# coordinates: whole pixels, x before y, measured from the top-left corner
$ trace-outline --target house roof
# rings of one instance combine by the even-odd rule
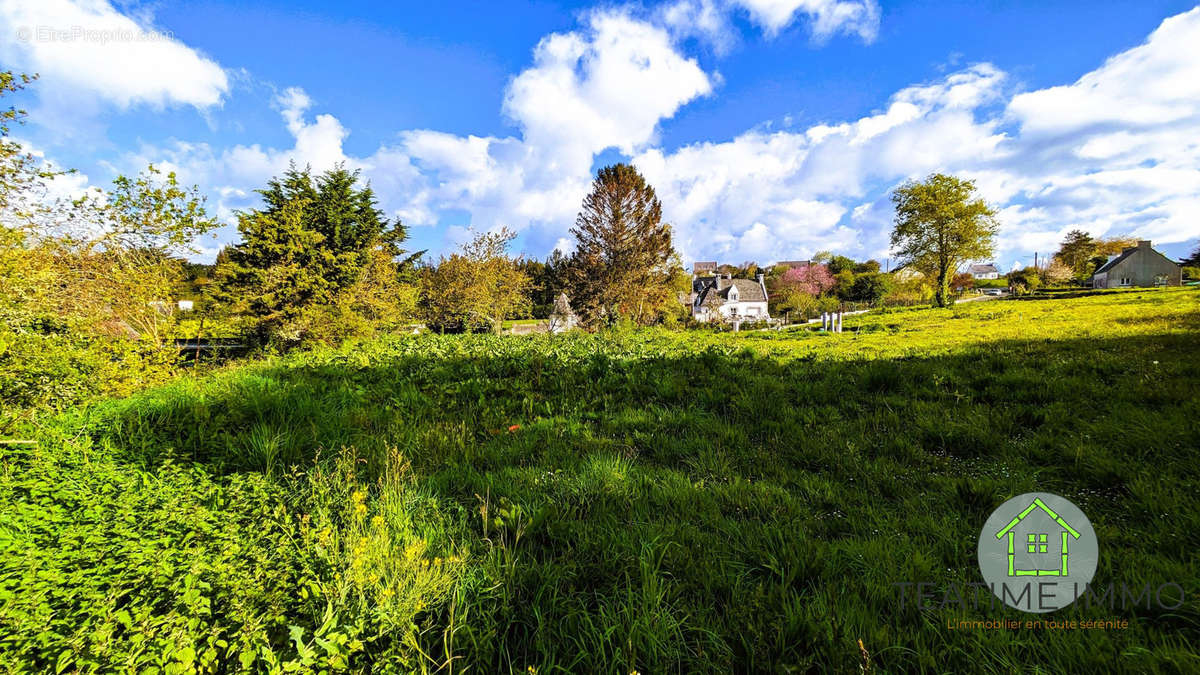
[[[1150,241],[1147,240],[1143,241],[1139,241],[1137,246],[1125,248],[1121,254],[1111,258],[1093,273],[1095,274],[1106,273],[1136,253],[1143,250],[1151,254],[1157,255],[1164,259],[1174,263],[1176,261],[1172,261],[1160,252],[1152,248]]]
[[[565,292],[562,292],[554,299],[552,315],[558,315],[566,317],[574,316],[574,313]]]
[[[990,263],[988,264],[973,264],[968,267],[968,272],[972,274],[978,274],[999,273],[999,272],[995,265]]]
[[[707,272],[716,270],[719,264],[715,261],[698,261],[693,263],[693,273]]]
[[[710,284],[704,287],[697,304],[712,307],[727,303],[730,289],[736,287],[739,297],[738,302],[765,302],[767,298],[762,287],[756,280],[742,279],[723,279],[718,277]]]
[[[1135,247],[1131,247],[1124,249],[1122,253],[1111,258],[1094,272],[1097,274],[1109,271],[1118,264],[1136,253],[1138,249]]]

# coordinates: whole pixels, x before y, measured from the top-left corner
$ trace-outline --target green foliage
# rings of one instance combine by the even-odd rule
[[[538,319],[547,319],[553,310],[554,303],[559,294],[565,291],[567,287],[566,267],[568,260],[557,248],[543,262],[535,259],[522,259],[516,262],[518,268],[530,279],[529,291],[532,317]]]
[[[1015,295],[1023,295],[1031,293],[1037,289],[1042,285],[1042,281],[1040,273],[1036,268],[1031,267],[1027,267],[1022,269],[1009,272],[1006,276],[1008,286]]]
[[[464,564],[461,557],[414,528],[413,516],[429,508],[401,464],[391,464],[379,479],[367,484],[355,478],[356,457],[345,454],[303,476],[272,479],[259,473],[219,476],[166,461],[149,473],[125,462],[120,453],[107,446],[79,446],[65,437],[43,436],[47,450],[26,446],[7,453],[0,481],[0,624],[0,658],[12,672],[229,672],[240,668],[270,673],[362,670],[368,662],[381,669],[412,672],[429,662],[417,649],[417,638],[435,608],[443,605]]]
[[[77,671],[238,669],[244,654],[252,670],[408,672],[416,670],[625,672],[844,671],[861,664],[860,640],[880,672],[947,670],[1194,671],[1200,610],[1190,601],[1178,610],[1116,608],[1104,617],[1131,620],[1126,631],[968,633],[947,628],[947,621],[995,619],[985,600],[977,607],[925,610],[899,606],[894,581],[977,582],[974,541],[991,508],[1021,491],[1050,490],[1080,505],[1103,540],[1098,584],[1180,582],[1190,597],[1200,588],[1190,533],[1200,528],[1193,423],[1200,413],[1200,304],[1193,289],[1170,289],[882,311],[846,319],[846,333],[611,331],[553,336],[435,335],[391,337],[263,360],[90,407],[42,424],[38,448],[4,448],[0,487],[0,661],[35,673],[62,667]],[[1055,618],[1096,619],[1095,612],[1073,605]]]
[[[1067,234],[1055,256],[1060,261],[1078,278],[1083,278],[1090,275],[1093,269],[1090,262],[1098,250],[1098,241],[1085,232],[1080,230],[1072,230]]]
[[[396,317],[405,307],[387,307],[402,279],[403,265],[396,264],[406,232],[399,222],[388,222],[378,207],[371,187],[358,187],[358,173],[338,167],[314,178],[308,169],[300,170],[292,166],[282,178],[272,179],[261,192],[266,207],[240,214],[238,227],[243,241],[230,249],[227,264],[221,268],[222,286],[220,300],[256,318],[258,339],[285,344],[333,342],[346,336],[345,325],[353,328],[347,334],[360,334],[375,323],[373,315]],[[368,278],[378,283],[363,283]]]
[[[935,305],[945,308],[950,302],[949,284],[954,271],[967,260],[991,258],[994,247],[994,239],[999,227],[993,209],[975,195],[975,182],[941,174],[932,174],[923,183],[910,181],[895,190],[892,197],[896,210],[896,221],[891,238],[892,247],[906,263],[935,272]]]
[[[8,432],[19,421],[47,411],[60,410],[101,396],[126,395],[164,381],[174,373],[175,354],[152,345],[121,338],[82,335],[47,321],[17,331],[0,324],[0,434]]]
[[[875,306],[882,302],[883,298],[892,290],[893,284],[891,275],[877,273],[864,273],[857,276],[847,295],[849,300]]]
[[[507,248],[516,235],[505,227],[495,232],[479,232],[456,253],[440,259],[437,265],[423,270],[421,277],[421,293],[425,322],[431,328],[440,332],[474,331],[486,328],[498,333],[505,319],[515,315],[527,315],[529,304],[528,292],[532,281],[508,255]]]

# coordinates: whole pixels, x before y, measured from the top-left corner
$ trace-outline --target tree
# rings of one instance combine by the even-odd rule
[[[875,272],[861,274],[856,277],[848,295],[851,301],[865,303],[873,306],[879,304],[892,288],[892,281],[890,275]]]
[[[229,251],[229,262],[219,273],[222,279],[222,297],[254,318],[257,337],[263,341],[327,341],[346,334],[330,321],[347,322],[355,314],[359,320],[367,317],[356,312],[370,288],[359,285],[364,276],[398,281],[414,256],[398,262],[406,232],[400,222],[389,222],[379,210],[371,187],[357,187],[358,175],[339,166],[314,179],[309,169],[298,170],[293,164],[282,177],[269,180],[267,188],[260,191],[266,207],[238,214],[242,241]],[[370,304],[376,304],[385,298],[375,297]],[[378,305],[369,313],[378,315]],[[338,308],[332,317],[328,310]],[[357,305],[350,296],[359,297]]]
[[[844,271],[848,271],[853,272],[856,264],[852,259],[846,256],[838,255],[833,255],[828,262],[828,266],[831,273],[835,276]]]
[[[968,290],[975,286],[975,279],[973,275],[968,272],[963,272],[955,275],[952,282],[952,288],[957,291]]]
[[[1096,256],[1098,241],[1085,232],[1077,229],[1069,232],[1054,257],[1067,267],[1077,277],[1085,277],[1091,272],[1089,265],[1092,258]]]
[[[822,264],[813,264],[790,269],[782,275],[778,283],[780,290],[791,289],[813,296],[818,296],[832,289],[835,284],[835,280],[828,267]]]
[[[994,241],[998,228],[994,210],[975,194],[975,182],[941,174],[933,174],[922,182],[909,181],[897,189],[891,197],[897,211],[891,239],[892,247],[905,262],[936,270],[935,305],[945,307],[950,303],[949,282],[954,271],[965,261],[989,258],[993,255]]]
[[[876,260],[871,259],[855,265],[853,271],[857,274],[875,274],[881,272],[881,264]]]
[[[1073,269],[1069,267],[1056,256],[1046,267],[1041,270],[1041,280],[1044,285],[1056,286],[1060,286],[1068,284],[1072,278],[1076,276]]]
[[[1127,248],[1135,247],[1137,243],[1137,239],[1129,235],[1114,235],[1114,236],[1102,238],[1096,240],[1096,252],[1098,256],[1107,257],[1120,254]]]
[[[1039,270],[1031,266],[1018,270],[1013,270],[1006,275],[1011,292],[1016,295],[1023,295],[1031,292],[1037,289],[1041,284],[1041,280]]]
[[[586,326],[594,327],[603,322],[611,324],[624,315],[641,325],[657,320],[657,311],[670,296],[671,263],[675,255],[670,226],[661,222],[662,208],[654,190],[633,166],[617,164],[600,169],[571,231],[576,239],[576,249],[568,266],[572,304]]]
[[[530,278],[530,298],[532,305],[532,314],[534,318],[545,319],[552,312],[558,297],[566,288],[565,271],[567,258],[556,248],[543,262],[532,258],[523,258],[517,262],[518,268]]]
[[[805,318],[817,311],[818,303],[817,298],[833,289],[836,281],[825,264],[812,264],[806,266],[786,269],[774,283],[769,296],[772,313],[795,313]]]
[[[426,321],[430,327],[443,331],[490,329],[498,334],[506,318],[529,310],[530,279],[507,254],[508,245],[517,235],[502,227],[499,231],[478,233],[457,252],[447,257],[442,257],[437,265],[426,269],[422,275],[421,291]]]
[[[1200,246],[1196,246],[1198,247],[1191,253],[1190,257],[1182,261],[1181,265],[1192,267],[1200,267]]]

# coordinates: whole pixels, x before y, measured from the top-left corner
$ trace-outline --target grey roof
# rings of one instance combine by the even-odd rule
[[[555,299],[553,306],[553,315],[560,315],[568,318],[574,314],[565,292],[561,292]]]
[[[972,274],[978,274],[999,273],[999,271],[994,264],[974,264],[970,265],[968,271]]]
[[[1139,249],[1135,247],[1129,247],[1124,249],[1122,253],[1116,256],[1111,258],[1099,268],[1098,268],[1094,274],[1105,273],[1121,262],[1128,258]]]
[[[700,293],[698,304],[705,306],[718,306],[728,302],[729,289],[736,286],[739,296],[739,302],[765,302],[767,298],[762,287],[756,280],[742,279],[725,279],[717,276],[712,282],[706,285]]]

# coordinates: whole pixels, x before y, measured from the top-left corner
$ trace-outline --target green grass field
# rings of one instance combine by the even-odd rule
[[[844,333],[793,332],[399,337],[235,366],[39,421],[23,444],[0,448],[0,668],[15,672],[212,671],[667,672],[1165,672],[1200,672],[1200,467],[1200,291],[1146,290],[1057,299],[1004,300],[846,317]],[[1101,542],[1095,584],[1181,584],[1188,596],[1180,609],[1068,607],[1054,620],[1127,619],[1124,630],[958,630],[947,621],[1028,617],[1008,608],[922,609],[899,602],[895,581],[980,582],[974,547],[987,515],[1008,497],[1035,490],[1061,494],[1086,512]]]

